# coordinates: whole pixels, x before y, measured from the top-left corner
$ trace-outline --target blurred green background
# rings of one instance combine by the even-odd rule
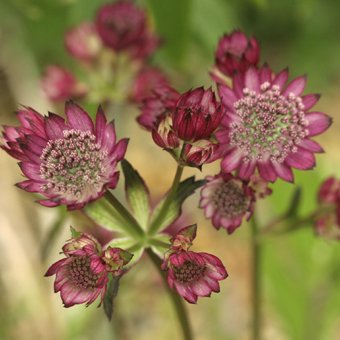
[[[340,176],[340,118],[338,113],[340,84],[340,1],[334,0],[242,0],[139,0],[138,4],[148,9],[154,25],[165,41],[164,47],[155,55],[153,62],[163,67],[170,75],[174,85],[181,90],[202,85],[210,86],[209,72],[218,38],[225,32],[238,28],[257,37],[262,46],[262,61],[266,61],[277,71],[289,65],[292,76],[307,73],[309,79],[307,91],[324,94],[317,108],[333,117],[334,123],[330,131],[318,139],[327,151],[318,157],[318,167],[314,171],[296,172],[296,184],[302,187],[301,215],[310,212],[316,206],[316,193],[321,180],[331,174]],[[68,236],[69,218],[63,224],[63,230],[54,244],[50,246],[48,259],[41,261],[41,249],[47,234],[56,217],[56,211],[40,207],[34,203],[33,195],[25,194],[12,186],[22,178],[14,160],[1,152],[0,238],[0,339],[45,339],[49,340],[108,339],[180,339],[180,332],[169,300],[162,287],[162,282],[146,258],[123,279],[117,300],[114,320],[110,325],[95,304],[87,309],[82,306],[64,309],[59,296],[52,291],[52,279],[42,278],[49,264],[56,260],[61,247]],[[264,239],[263,268],[263,339],[329,340],[340,339],[340,244],[316,238],[311,227],[288,235]],[[67,28],[83,21],[93,19],[98,7],[108,1],[96,0],[0,0],[0,112],[1,124],[13,124],[15,120],[14,112],[19,104],[29,105],[44,113],[55,108],[44,98],[39,87],[39,79],[45,66],[51,63],[59,63],[78,72],[76,62],[69,57],[63,48],[63,36]],[[198,195],[185,202],[187,224],[198,222],[199,230],[194,250],[211,252],[222,258],[231,276],[221,284],[222,292],[209,299],[201,299],[196,306],[187,306],[197,339],[249,339],[251,322],[250,307],[250,278],[249,227],[246,223],[231,236],[214,230],[198,208]],[[170,185],[176,167],[173,160],[153,144],[150,137],[133,121],[137,112],[115,112],[118,135],[128,135],[131,139],[127,157],[145,178],[154,197],[162,195]],[[287,208],[295,186],[280,181],[273,186],[273,196],[257,205],[259,220],[264,223]],[[194,174],[200,177],[218,172],[218,165],[209,165],[201,172],[186,169],[185,175]],[[118,189],[122,198],[122,180]]]

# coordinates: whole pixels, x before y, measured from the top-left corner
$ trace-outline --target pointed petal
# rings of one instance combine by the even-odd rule
[[[115,159],[117,162],[123,159],[125,155],[129,140],[130,139],[124,138],[126,139],[122,139],[114,146],[113,150],[113,154],[115,157]]]
[[[72,101],[67,101],[65,105],[65,111],[68,121],[68,122],[74,129],[78,130],[94,132],[94,128],[93,123],[91,119],[87,113],[79,106]]]
[[[104,136],[105,136],[105,131],[107,122],[105,114],[101,106],[99,106],[97,111],[96,120],[96,125],[95,123],[96,130],[97,144],[98,142],[101,146],[102,145]]]
[[[49,112],[49,116],[45,118],[45,131],[48,138],[53,140],[63,138],[63,131],[68,129],[64,121],[64,119],[53,113]]]
[[[287,156],[285,160],[285,162],[288,166],[303,170],[312,169],[315,165],[315,158],[313,153],[304,149],[301,148],[300,147],[296,153],[292,153]]]
[[[258,93],[260,92],[260,86],[258,73],[255,67],[251,67],[246,71],[245,76],[245,87],[249,89]]]
[[[272,162],[273,167],[275,170],[278,176],[282,179],[289,182],[294,182],[294,176],[292,171],[291,168],[286,165],[282,163],[274,162]]]
[[[266,161],[268,162],[258,162],[258,168],[260,176],[265,180],[270,182],[274,182],[277,178],[277,175],[270,161]]]
[[[237,100],[237,98],[233,90],[227,86],[225,85],[220,85],[219,87],[218,85],[218,90],[219,96],[221,99],[222,104],[229,110],[233,112],[234,112],[234,104]]]
[[[321,112],[310,112],[305,115],[306,120],[308,121],[308,125],[307,128],[309,132],[309,136],[313,136],[318,135],[327,130],[330,125],[331,125],[332,121],[331,117],[330,117],[325,114]]]
[[[248,180],[254,172],[255,170],[256,165],[256,161],[251,161],[247,162],[242,162],[238,172],[238,175],[241,179]]]
[[[226,155],[222,161],[221,166],[223,171],[227,173],[229,173],[236,169],[239,165],[241,161],[242,157],[242,153],[236,148],[234,149],[233,149]]]
[[[304,106],[304,110],[306,111],[313,107],[318,101],[320,99],[321,95],[319,94],[309,94],[302,97],[302,101]]]
[[[288,79],[289,74],[288,67],[277,74],[272,83],[272,85],[278,85],[282,91],[284,85]]]
[[[284,96],[288,96],[291,92],[292,93],[296,96],[300,96],[300,95],[304,90],[306,84],[306,80],[307,80],[306,76],[300,76],[293,80],[287,87],[283,93]]]
[[[299,143],[299,147],[301,147],[306,150],[316,153],[323,153],[324,151],[324,149],[316,142],[312,140],[308,139],[304,139]]]
[[[24,175],[29,178],[34,180],[41,181],[42,179],[40,176],[40,167],[39,165],[25,162],[20,162],[19,165]]]

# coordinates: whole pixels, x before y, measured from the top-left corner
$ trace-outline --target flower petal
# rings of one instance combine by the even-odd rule
[[[301,148],[300,147],[296,153],[292,153],[287,156],[285,160],[285,163],[289,166],[299,169],[304,170],[312,169],[315,165],[315,158],[313,153]]]
[[[288,96],[291,92],[292,93],[296,96],[300,96],[300,95],[304,90],[306,84],[306,80],[307,80],[306,76],[300,76],[293,80],[287,87],[283,93],[284,96]]]
[[[332,121],[331,117],[321,112],[310,112],[305,115],[305,117],[309,124],[308,124],[307,128],[309,132],[309,136],[313,136],[318,135],[327,130],[330,125],[331,125]]]
[[[65,111],[68,121],[72,128],[77,129],[75,130],[89,131],[92,133],[94,132],[94,128],[93,123],[86,111],[85,111],[79,106],[72,101],[67,101],[65,105]]]

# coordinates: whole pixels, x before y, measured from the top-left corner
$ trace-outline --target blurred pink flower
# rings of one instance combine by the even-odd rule
[[[229,234],[233,233],[241,224],[245,217],[248,221],[252,215],[254,207],[255,199],[254,191],[243,181],[236,177],[230,174],[221,173],[213,177],[207,177],[207,183],[202,187],[201,192],[200,207],[204,209],[205,216],[212,220],[212,224],[216,229],[225,228]]]
[[[20,188],[30,192],[37,192],[47,197],[47,199],[37,201],[42,205],[52,207],[64,204],[70,209],[79,209],[89,202],[101,197],[107,189],[116,187],[120,173],[116,169],[118,162],[124,157],[128,142],[126,138],[116,142],[116,135],[114,125],[107,122],[101,107],[98,108],[95,126],[87,113],[80,107],[72,102],[67,102],[65,106],[67,121],[55,114],[51,113],[45,118],[31,108],[26,108],[18,112],[18,117],[21,123],[21,127],[4,127],[2,148],[15,158],[21,161],[19,165],[23,173],[29,179],[17,184]]]
[[[56,102],[64,101],[69,99],[83,97],[87,92],[87,87],[83,84],[77,81],[73,74],[67,70],[59,66],[55,65],[51,65],[47,67],[47,68],[41,81],[42,88],[49,100]]]
[[[233,79],[233,87],[219,84],[218,89],[221,100],[227,111],[222,121],[220,130],[216,132],[216,137],[221,144],[225,155],[222,164],[223,171],[227,173],[237,170],[240,178],[248,180],[257,168],[261,177],[266,181],[273,182],[279,177],[287,181],[293,182],[292,167],[303,170],[312,169],[315,165],[315,153],[323,152],[322,147],[310,138],[324,132],[331,125],[331,118],[321,112],[309,111],[319,99],[318,95],[312,94],[301,96],[306,84],[306,77],[298,77],[286,85],[288,77],[288,70],[284,70],[275,75],[268,66],[264,65],[259,71],[252,66],[242,75],[236,75]]]

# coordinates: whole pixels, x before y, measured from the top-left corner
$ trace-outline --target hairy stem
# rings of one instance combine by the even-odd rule
[[[172,291],[168,285],[166,276],[166,272],[162,271],[161,268],[162,262],[158,256],[151,251],[151,249],[147,249],[146,251],[149,257],[159,272],[163,280],[166,289],[170,297],[177,314],[178,319],[181,326],[182,331],[184,340],[192,340],[193,338],[191,329],[188,317],[185,309],[183,303],[183,301],[179,295]]]

